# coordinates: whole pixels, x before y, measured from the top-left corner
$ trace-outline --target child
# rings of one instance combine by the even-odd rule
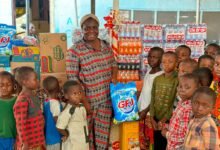
[[[216,103],[214,109],[213,114],[216,119],[217,123],[216,121],[217,128],[218,126],[219,139],[220,137],[220,54],[217,54],[215,58],[215,61],[214,70],[216,74],[217,78],[212,82],[211,87],[216,93],[217,95]]]
[[[165,52],[162,58],[162,64],[164,71],[164,73],[154,79],[152,90],[152,94],[150,106],[150,112],[151,120],[154,130],[154,148],[157,150],[166,149],[166,140],[161,134],[160,128],[158,128],[158,122],[164,123],[168,121],[169,121],[170,118],[172,113],[174,100],[176,96],[176,91],[178,83],[178,77],[176,72],[175,71],[177,63],[177,55],[173,52]]]
[[[16,100],[16,97],[13,96],[13,92],[14,93],[16,89],[15,84],[15,80],[13,76],[13,75],[8,72],[4,71],[0,72],[0,149],[7,150],[13,150],[14,148],[15,139],[16,135],[16,128],[15,121],[13,113],[13,107]]]
[[[162,48],[158,47],[154,47],[150,49],[148,56],[148,62],[151,68],[146,74],[144,78],[144,82],[143,86],[139,99],[138,103],[140,119],[141,119],[143,123],[140,122],[140,137],[141,145],[142,149],[146,149],[144,145],[146,144],[144,133],[145,127],[144,127],[145,125],[144,120],[148,111],[149,111],[149,107],[151,99],[151,92],[154,78],[157,76],[161,75],[163,72],[160,67],[162,56],[164,52]]]
[[[200,68],[199,68],[193,71],[194,74],[199,77],[199,81],[201,86],[205,86],[210,87],[211,84],[213,80],[213,75],[211,71],[211,70],[206,67],[202,67]]]
[[[195,92],[192,98],[192,109],[194,116],[194,118],[190,121],[185,138],[184,146],[184,150],[200,149],[211,150],[218,150],[220,149],[219,144],[220,144],[218,136],[218,130],[215,124],[215,123],[211,117],[211,113],[215,104],[216,96],[215,92],[209,88],[207,87],[199,87]]]
[[[179,64],[178,73],[178,77],[179,77],[187,73],[191,73],[196,69],[198,68],[198,63],[194,60],[190,58],[188,59],[186,59],[180,62]]]
[[[45,149],[44,127],[44,118],[42,112],[40,108],[41,104],[39,100],[33,93],[34,90],[38,89],[39,83],[38,78],[37,80],[37,75],[33,68],[24,66],[25,67],[20,67],[17,71],[15,75],[15,77],[18,83],[22,88],[22,90],[18,96],[17,100],[14,106],[14,114],[16,122],[17,133],[16,144],[18,150],[23,149],[37,149],[41,150]]]
[[[183,75],[189,73],[191,73],[198,68],[198,63],[194,60],[190,58],[188,59],[186,59],[184,60],[179,63],[178,74],[178,78],[179,78]],[[173,106],[173,110],[175,110],[177,106],[177,105],[181,98],[177,95],[179,94],[177,94],[176,98],[175,98]]]
[[[199,86],[199,78],[195,75],[191,73],[192,74],[186,74],[180,77],[179,80],[179,84],[177,90],[179,97],[180,95],[181,100],[178,104],[177,107],[173,113],[169,123],[169,127],[164,127],[161,134],[167,138],[168,145],[167,143],[167,150],[173,150],[182,149],[183,147],[185,134],[186,134],[188,124],[192,116],[192,112],[191,99],[192,96],[195,91]]]
[[[208,45],[205,50],[205,55],[209,55],[214,58],[215,58],[216,54],[220,54],[220,46],[219,45],[215,43],[212,43]]]
[[[63,139],[62,148],[62,149],[67,150],[88,150],[89,148],[88,129],[86,117],[86,110],[84,106],[80,103],[85,96],[82,88],[80,84],[76,81],[72,81],[70,80],[65,83],[63,87],[64,93],[65,98],[69,101],[66,102],[68,103],[61,114],[59,115],[56,126],[58,130],[63,136],[62,141]]]
[[[189,47],[185,45],[181,45],[176,48],[175,53],[177,54],[178,60],[178,64],[182,61],[186,59],[189,59],[191,54],[191,50],[190,47]]]
[[[57,129],[56,128],[56,124],[59,113],[60,114],[62,107],[61,103],[58,96],[60,92],[60,88],[59,83],[56,77],[51,76],[47,76],[43,81],[43,87],[46,92],[48,96],[44,103],[44,108],[45,126],[45,139],[46,137],[47,150],[60,150],[61,136]]]
[[[213,71],[214,64],[215,62],[214,58],[208,55],[203,55],[199,57],[198,62],[199,68],[203,67],[207,67],[208,68],[212,71]]]
[[[148,61],[149,65],[151,68],[146,74],[144,78],[144,82],[142,90],[139,98],[138,105],[139,105],[140,117],[142,120],[147,115],[145,114],[149,111],[149,107],[151,98],[151,91],[153,83],[154,78],[157,76],[161,75],[163,72],[161,68],[160,67],[162,56],[164,52],[162,48],[158,47],[154,47],[150,49],[148,56]]]

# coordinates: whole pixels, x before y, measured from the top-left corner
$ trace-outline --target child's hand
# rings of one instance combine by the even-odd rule
[[[68,136],[69,135],[65,136],[64,135],[61,139],[63,143],[64,142],[67,140]]]
[[[142,120],[146,118],[146,112],[144,111],[143,111],[139,112],[140,121],[141,120]]]
[[[28,150],[28,144],[27,143],[23,143],[22,146],[22,150]]]
[[[162,130],[163,126],[163,124],[160,120],[158,123],[158,130]]]
[[[151,117],[151,123],[153,127],[154,130],[158,130],[158,125],[156,121]]]
[[[161,132],[161,133],[165,138],[168,131],[168,129],[167,128],[163,128]]]

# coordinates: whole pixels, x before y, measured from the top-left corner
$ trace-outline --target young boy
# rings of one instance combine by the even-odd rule
[[[177,53],[178,60],[178,64],[182,61],[186,59],[189,59],[191,55],[191,51],[190,47],[189,47],[185,45],[181,45],[177,47],[175,51],[176,55]]]
[[[220,52],[220,46],[219,45],[215,43],[212,43],[208,45],[205,50],[205,55],[209,55],[214,58],[215,58],[216,54],[219,54]]]
[[[173,113],[173,114],[170,120],[169,125],[168,127],[164,127],[162,131],[162,135],[167,138],[167,142],[168,142],[167,146],[167,150],[174,150],[181,149],[183,148],[184,140],[187,129],[188,124],[192,116],[192,110],[191,99],[195,91],[199,86],[199,78],[195,75],[191,73],[192,74],[186,74],[180,77],[179,80],[179,84],[177,90],[178,94],[181,99],[178,104],[177,107]]]
[[[61,136],[57,129],[56,130],[56,125],[57,119],[60,113],[61,113],[62,107],[61,103],[59,100],[60,87],[57,78],[52,76],[47,76],[43,81],[43,87],[46,92],[48,96],[48,97],[44,102],[44,108],[45,126],[45,136],[46,140],[47,150],[60,150]]]
[[[163,72],[160,66],[163,53],[164,53],[164,50],[162,48],[158,47],[154,47],[150,49],[148,56],[148,61],[149,65],[151,68],[146,74],[144,78],[144,82],[143,86],[139,99],[138,103],[140,119],[141,119],[140,124],[140,143],[141,149],[146,149],[146,139],[149,138],[144,135],[146,128],[149,128],[146,123],[148,120],[146,119],[146,115],[148,112],[151,99],[151,92],[154,79],[156,77],[162,74]],[[148,116],[147,118],[149,118]]]
[[[177,55],[173,52],[165,52],[162,58],[162,65],[164,70],[163,74],[155,78],[153,83],[151,100],[150,107],[150,112],[151,120],[154,130],[154,148],[158,150],[161,150],[166,149],[166,140],[161,134],[160,128],[158,128],[158,123],[162,123],[162,124],[166,122],[170,119],[172,113],[174,100],[176,96],[177,87],[178,83],[178,77],[176,72],[175,71],[177,64]]]
[[[16,122],[17,133],[16,144],[18,150],[22,149],[36,149],[41,150],[45,149],[44,127],[44,118],[42,112],[40,108],[41,105],[39,100],[33,93],[34,90],[38,89],[39,85],[39,82],[37,78],[37,75],[33,68],[29,67],[20,67],[17,71],[15,75],[15,78],[19,84],[22,88],[22,90],[17,98],[17,100],[14,106],[14,114]]]
[[[198,68],[198,63],[194,60],[190,58],[188,59],[186,59],[180,62],[179,64],[178,73],[178,77],[179,77],[187,73],[191,73]]]
[[[63,85],[64,95],[67,100],[67,104],[66,106],[59,116],[57,121],[56,128],[57,126],[59,132],[63,135],[62,140],[63,140],[62,147],[63,150],[89,150],[89,141],[88,134],[87,115],[86,110],[85,108],[81,102],[85,97],[83,89],[81,85],[81,84],[76,81],[69,80]]]
[[[194,118],[190,121],[186,135],[184,145],[184,150],[200,149],[211,150],[218,150],[220,149],[219,144],[220,144],[218,136],[218,130],[215,124],[215,123],[211,117],[211,113],[213,110],[215,103],[216,99],[216,95],[214,91],[207,87],[199,87],[195,92],[192,98],[192,109],[194,116]]]
[[[199,68],[193,71],[193,75],[194,74],[199,77],[200,86],[205,86],[210,87],[211,84],[213,80],[213,75],[211,71],[211,70],[206,67],[202,67],[200,68]]]
[[[198,63],[194,60],[190,58],[188,59],[186,59],[182,61],[179,63],[178,74],[178,78],[179,78],[183,75],[189,73],[191,73],[198,68]],[[181,98],[177,95],[174,101],[173,108],[175,110],[177,106],[177,105]]]
[[[215,62],[214,58],[209,55],[203,55],[199,57],[198,62],[199,68],[203,67],[207,67],[208,68],[212,71],[213,71],[214,64]]]

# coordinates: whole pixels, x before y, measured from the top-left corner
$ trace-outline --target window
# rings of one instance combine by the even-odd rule
[[[154,12],[152,11],[140,11],[136,10],[135,12],[134,10],[134,20],[140,21],[142,24],[154,24]]]
[[[203,12],[203,17],[202,22],[207,24],[208,29],[207,30],[207,42],[215,42],[220,41],[220,31],[219,29],[220,21],[219,17],[220,19],[220,12]]]
[[[166,11],[166,12],[159,11],[158,13],[157,11],[157,24],[176,24],[177,22],[177,12],[170,12]]]
[[[179,21],[180,25],[181,24],[196,23],[196,12],[180,12]]]

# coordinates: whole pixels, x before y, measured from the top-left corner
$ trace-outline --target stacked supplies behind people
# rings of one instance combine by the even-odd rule
[[[40,49],[41,69],[41,85],[44,78],[45,78],[48,76],[55,76],[58,80],[61,86],[64,84],[67,79],[66,72],[66,65],[65,59],[66,61],[67,42],[67,38],[65,33],[41,33],[39,34],[40,42]]]
[[[16,30],[15,26],[11,26],[4,24],[0,24],[0,71],[10,71],[10,63],[12,51],[11,52],[12,48],[12,44]]]
[[[22,46],[13,46],[12,51],[11,69],[13,71],[15,68],[23,66],[28,66],[34,68],[37,73],[39,79],[40,77],[40,51],[38,47],[26,46],[28,47]]]

